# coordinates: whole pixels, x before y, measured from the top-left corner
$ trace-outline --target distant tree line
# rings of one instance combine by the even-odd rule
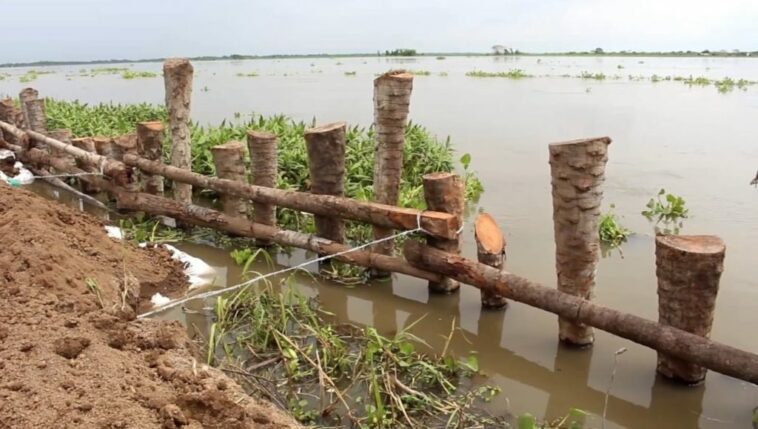
[[[385,56],[414,56],[418,55],[417,51],[414,49],[395,49],[391,51],[387,49],[384,53]]]
[[[631,51],[627,50],[615,51],[605,51],[599,47],[589,51],[576,51],[549,53],[553,55],[598,55],[621,56],[708,56],[731,57],[749,57],[758,56],[758,51],[724,50],[709,50],[695,51],[691,50],[683,51]]]

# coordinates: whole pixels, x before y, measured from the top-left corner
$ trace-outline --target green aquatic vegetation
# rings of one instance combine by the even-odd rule
[[[504,425],[504,419],[490,416],[480,409],[480,403],[489,401],[501,391],[497,387],[468,388],[465,380],[478,373],[478,360],[475,355],[453,357],[444,350],[440,356],[421,353],[416,348],[422,341],[411,332],[419,319],[391,336],[383,336],[375,328],[330,324],[331,315],[321,310],[316,301],[300,294],[294,284],[294,275],[283,281],[283,292],[278,292],[270,285],[264,285],[242,291],[229,297],[219,297],[215,306],[216,320],[212,328],[208,360],[234,376],[254,394],[265,392],[273,401],[291,410],[303,423],[331,426],[335,425],[368,428],[405,427],[473,427],[483,425]],[[241,363],[234,357],[244,350],[250,358]]]
[[[430,71],[426,70],[409,70],[407,71],[415,76],[430,76],[432,73]]]
[[[357,74],[357,72],[355,71],[345,71],[344,74],[346,76],[356,76]]]
[[[129,68],[125,67],[102,67],[98,68],[93,68],[89,70],[90,76],[104,75],[104,74],[108,75],[119,74],[125,73],[129,71]],[[87,69],[81,69],[79,73],[86,77]]]
[[[621,225],[617,216],[612,210],[616,207],[611,204],[611,209],[606,213],[602,214],[600,218],[599,231],[600,239],[602,243],[611,248],[615,248],[621,245],[631,235],[631,231]]]
[[[447,58],[444,56],[437,56],[436,59],[439,60],[444,60]]]
[[[153,78],[158,76],[158,74],[154,72],[144,71],[138,71],[126,70],[121,73],[121,77],[128,80],[132,79],[145,78]]]
[[[446,77],[448,76],[448,72],[440,72],[439,71],[438,76],[442,77]]]
[[[584,71],[578,76],[578,77],[582,79],[605,80],[607,76],[603,73],[592,73]]]
[[[520,69],[514,69],[504,72],[487,72],[475,70],[466,73],[466,76],[483,78],[486,77],[492,77],[514,79],[530,78],[535,76],[526,73]]]
[[[683,225],[683,219],[687,218],[689,214],[689,210],[686,206],[686,202],[683,197],[668,193],[664,189],[660,189],[656,197],[650,199],[646,206],[646,209],[641,212],[647,219],[651,221],[655,220],[656,226],[656,230],[658,230],[658,224],[663,223],[664,227],[663,232],[676,234]]]
[[[146,121],[168,121],[168,115],[164,107],[145,103],[124,105],[103,103],[91,105],[77,101],[63,101],[47,98],[46,103],[46,110],[48,118],[48,125],[50,129],[70,129],[75,137],[90,137],[97,136],[114,137],[136,131],[136,123]]]
[[[241,77],[258,77],[259,75],[258,73],[254,72],[245,73],[239,72],[241,73],[237,73],[236,76]]]
[[[684,78],[683,81],[686,84],[692,86],[692,85],[705,86],[709,85],[713,82],[711,80],[705,77],[698,77],[694,78],[690,75],[688,78]]]
[[[51,70],[50,71],[42,70],[40,71],[32,69],[29,70],[23,75],[19,77],[19,82],[24,83],[28,83],[33,81],[37,79],[41,75],[49,74],[53,74],[56,72]]]
[[[119,227],[125,240],[130,240],[136,243],[160,243],[177,242],[186,238],[183,232],[178,229],[166,226],[159,220],[143,214],[139,214],[131,218],[122,219],[119,223]]]

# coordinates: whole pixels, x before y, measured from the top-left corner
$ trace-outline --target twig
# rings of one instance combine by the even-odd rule
[[[444,357],[447,353],[448,348],[455,330],[455,323],[456,319],[454,316],[451,323],[451,327],[449,335],[447,337],[445,344],[441,353],[440,356]]]
[[[614,361],[612,371],[609,382],[608,386],[605,393],[604,403],[601,428],[605,429],[606,418],[609,398],[611,389],[613,384],[616,372],[619,354],[620,355],[624,353],[628,350],[624,347],[623,347],[614,353]]]

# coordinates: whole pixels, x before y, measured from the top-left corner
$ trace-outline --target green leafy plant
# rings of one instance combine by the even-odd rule
[[[675,222],[688,217],[689,210],[687,209],[685,200],[681,197],[667,192],[661,188],[656,197],[650,199],[646,206],[646,210],[642,211],[642,215],[651,220],[655,219],[658,222]]]
[[[611,209],[606,213],[602,214],[600,219],[599,230],[600,239],[602,243],[612,248],[620,246],[631,235],[631,231],[621,225],[616,215],[612,210],[616,207],[611,204]]]
[[[153,72],[145,71],[136,71],[126,70],[121,73],[121,77],[124,79],[150,78],[158,77],[158,74]]]

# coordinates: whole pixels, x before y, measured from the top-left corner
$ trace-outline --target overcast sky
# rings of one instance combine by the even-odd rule
[[[243,1],[221,0],[0,0],[0,63],[45,60],[78,60],[238,54],[274,54],[371,52],[404,47],[426,52],[488,51],[493,44],[501,44],[525,51],[553,51],[586,50],[602,47],[606,50],[676,50],[729,49],[758,50],[758,0],[363,0],[263,0]]]

